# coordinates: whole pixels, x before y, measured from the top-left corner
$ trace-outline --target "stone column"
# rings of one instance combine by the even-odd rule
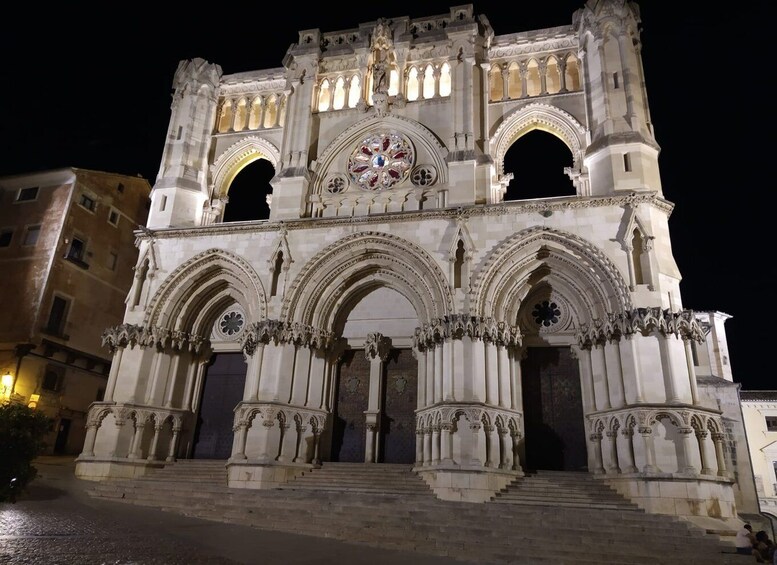
[[[617,446],[617,431],[608,430],[606,434],[609,444],[609,465],[606,471],[611,474],[621,474],[621,469],[619,465]]]
[[[104,401],[108,402],[112,402],[117,380],[120,365],[124,349],[125,347],[119,346],[114,353],[113,359],[111,365],[108,380],[106,386],[106,391],[104,397]]]
[[[440,457],[441,463],[448,464],[454,463],[451,456],[452,452],[452,424],[448,423],[440,423]]]
[[[155,422],[154,427],[154,433],[149,451],[149,455],[147,457],[147,461],[152,461],[156,460],[157,451],[158,447],[158,443],[160,434],[163,429],[164,422],[160,423]]]
[[[594,433],[589,436],[592,443],[593,452],[594,460],[594,465],[593,474],[604,474],[605,470],[603,466],[602,451],[601,443],[602,439],[602,433]]]
[[[625,457],[625,467],[621,472],[630,473],[634,473],[638,472],[635,462],[633,446],[633,429],[629,427],[622,430],[621,433],[624,439],[625,449],[621,451]]]
[[[699,450],[701,462],[701,467],[700,474],[704,475],[708,475],[712,474],[712,470],[709,466],[708,462],[708,458],[706,450],[706,444],[708,433],[706,430],[696,430],[695,432]]]
[[[510,434],[512,442],[512,447],[513,461],[512,470],[517,471],[523,470],[520,464],[519,445],[522,434],[516,430],[511,430]]]
[[[503,408],[511,408],[510,366],[509,356],[507,347],[503,344],[498,344],[497,347],[498,371],[499,389],[498,397],[499,399],[499,406]]]
[[[380,449],[380,439],[379,435],[382,410],[383,364],[390,351],[391,340],[378,332],[368,334],[364,347],[365,356],[370,363],[370,376],[368,398],[368,406],[365,414],[367,429],[365,451],[365,462],[375,463]]]
[[[245,452],[245,448],[249,424],[246,422],[240,422],[233,427],[235,442],[231,459],[242,460],[247,459]]]
[[[695,446],[692,437],[694,430],[690,427],[679,428],[678,433],[682,436],[683,454],[683,460],[679,466],[681,473],[697,474],[696,468],[692,465],[691,452]]]
[[[174,422],[173,427],[173,432],[170,441],[168,449],[168,455],[166,458],[166,462],[172,462],[176,460],[177,456],[178,442],[180,434],[181,426],[181,422]]]
[[[146,422],[145,417],[136,416],[135,428],[128,457],[130,459],[137,459],[140,455],[142,437]]]
[[[415,461],[416,465],[422,465],[424,462],[424,439],[425,435],[423,431],[417,423],[416,436],[416,452]]]
[[[431,440],[432,432],[430,427],[424,429],[424,437],[423,439],[424,443],[423,448],[423,463],[425,467],[431,465],[432,457]]]
[[[715,449],[717,464],[718,468],[717,475],[724,477],[728,475],[723,448],[724,434],[720,433],[713,433],[712,437]]]
[[[431,447],[432,451],[432,465],[438,465],[440,462],[440,426],[435,424],[432,428],[432,443]]]
[[[686,357],[686,362],[688,370],[690,386],[691,390],[692,402],[694,405],[698,405],[698,387],[693,359],[693,355],[690,340],[683,338]]]
[[[511,451],[511,446],[508,432],[510,431],[505,427],[498,428],[499,444],[500,451],[499,456],[499,469],[509,469],[510,467],[509,459],[508,455]]]
[[[652,428],[648,426],[639,426],[639,432],[643,439],[646,463],[642,470],[644,473],[651,473],[660,472],[656,464],[655,452],[652,434]]]
[[[85,456],[90,457],[94,455],[94,448],[98,427],[98,423],[87,423],[86,430],[86,435],[85,437],[84,448],[81,455]]]

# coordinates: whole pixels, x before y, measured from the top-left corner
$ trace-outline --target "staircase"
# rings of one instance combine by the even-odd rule
[[[646,513],[588,474],[543,472],[517,479],[490,501],[482,504],[440,501],[408,465],[325,463],[279,488],[264,490],[228,488],[223,461],[183,460],[153,471],[141,479],[96,482],[89,493],[93,496],[162,509],[209,520],[253,526],[257,528],[338,539],[377,547],[414,551],[472,563],[485,564],[654,565],[750,564],[752,557],[734,555],[732,546],[677,518]]]

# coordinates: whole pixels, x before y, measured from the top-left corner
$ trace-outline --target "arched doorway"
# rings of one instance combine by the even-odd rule
[[[415,411],[417,407],[417,364],[409,347],[414,329],[418,324],[415,311],[409,301],[399,293],[389,288],[381,287],[370,291],[342,314],[345,319],[342,333],[350,346],[343,354],[337,367],[337,378],[334,397],[332,434],[330,459],[334,461],[364,462],[370,456],[367,449],[369,420],[367,413],[373,413],[376,421],[375,462],[392,463],[413,463],[415,459]],[[369,360],[363,348],[366,336],[376,327],[390,346],[379,360]]]
[[[569,347],[561,346],[528,347],[521,366],[524,419],[525,448],[524,467],[526,471],[543,470],[581,471],[587,469],[587,456],[579,368]]]
[[[199,459],[228,459],[231,455],[233,436],[234,408],[242,399],[245,383],[247,366],[241,352],[233,353],[214,353],[204,375],[201,396],[193,443],[192,458]]]

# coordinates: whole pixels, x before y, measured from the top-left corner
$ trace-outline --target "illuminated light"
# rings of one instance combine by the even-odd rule
[[[12,388],[14,383],[14,379],[12,374],[8,371],[6,371],[0,380],[0,382],[2,385],[2,397],[6,399],[10,398]]]
[[[40,399],[40,395],[38,394],[31,394],[28,404],[29,408],[33,409],[37,408],[38,403]]]

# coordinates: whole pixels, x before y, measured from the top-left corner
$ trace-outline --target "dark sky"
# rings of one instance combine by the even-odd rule
[[[296,2],[228,4],[201,9],[180,5],[183,16],[127,8],[128,4],[105,4],[102,10],[74,8],[70,2],[51,7],[33,3],[15,5],[15,16],[6,18],[0,40],[3,63],[0,70],[0,176],[70,166],[144,176],[154,183],[169,119],[173,75],[180,60],[200,57],[221,66],[225,74],[282,66],[282,58],[300,30],[318,28],[325,32],[354,28],[381,17],[442,15],[459,2],[424,1],[420,2],[304,3]],[[767,324],[767,309],[775,300],[775,264],[767,235],[769,203],[774,201],[773,99],[772,40],[776,12],[771,2],[763,0],[718,10],[713,3],[641,1],[643,58],[648,95],[657,139],[661,149],[659,160],[665,197],[676,205],[670,220],[674,254],[683,277],[681,288],[685,308],[721,311],[733,316],[726,324],[734,378],[745,389],[777,389],[772,375],[774,359],[762,357],[772,337]],[[582,0],[531,2],[473,1],[476,13],[487,15],[497,35],[568,24]]]

